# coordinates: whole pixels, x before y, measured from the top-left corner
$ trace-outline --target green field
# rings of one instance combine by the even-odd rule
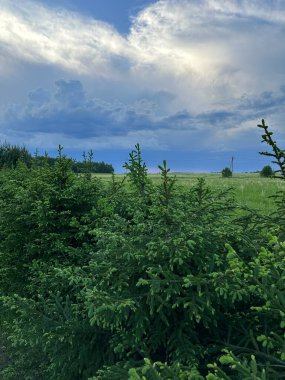
[[[231,178],[223,178],[220,173],[175,173],[171,175],[176,176],[178,185],[185,186],[193,186],[198,178],[204,178],[206,182],[211,188],[220,189],[225,189],[231,187],[233,190],[237,201],[239,205],[257,209],[261,211],[262,213],[267,214],[274,210],[274,200],[269,197],[281,190],[285,190],[285,181],[271,178],[261,178],[258,173],[240,173],[236,174]],[[149,174],[149,176],[156,185],[160,182],[160,174]],[[95,175],[105,182],[110,181],[112,175],[106,174]],[[117,174],[116,178],[123,178],[123,174]]]

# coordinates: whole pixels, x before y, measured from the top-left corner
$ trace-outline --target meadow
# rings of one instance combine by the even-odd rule
[[[177,179],[177,186],[187,188],[191,187],[197,182],[197,178],[203,178],[208,186],[213,189],[222,190],[232,188],[237,202],[240,207],[248,207],[257,210],[266,215],[275,210],[275,206],[273,196],[280,191],[285,190],[285,181],[281,181],[274,178],[268,178],[262,177],[257,173],[236,173],[230,178],[223,178],[221,173],[170,173],[168,177]],[[96,174],[95,176],[100,179],[106,184],[111,181],[112,177],[110,174]],[[148,174],[149,178],[153,181],[154,184],[158,185],[161,180],[161,176],[158,172],[157,174]],[[122,180],[125,174],[117,174],[116,178]]]

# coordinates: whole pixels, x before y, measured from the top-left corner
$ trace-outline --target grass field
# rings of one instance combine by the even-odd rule
[[[239,205],[246,206],[260,210],[262,213],[267,214],[274,210],[274,200],[270,196],[281,190],[285,190],[285,181],[269,178],[261,178],[258,173],[240,173],[236,174],[231,178],[223,178],[220,173],[176,173],[171,176],[176,176],[178,184],[184,186],[193,186],[198,178],[204,178],[207,184],[211,187],[221,189],[232,187]],[[153,182],[158,184],[160,180],[160,174],[149,174],[149,176],[153,181]],[[112,176],[108,174],[96,175],[104,181],[109,181]],[[118,174],[117,177],[122,178],[123,174]]]

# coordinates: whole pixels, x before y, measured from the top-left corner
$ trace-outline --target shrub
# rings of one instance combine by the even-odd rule
[[[222,170],[221,174],[222,172],[222,177],[227,178],[232,177],[232,170],[231,172],[230,168],[226,167]]]
[[[124,167],[128,170],[129,183],[115,180],[106,186],[89,175],[76,176],[71,169],[72,162],[60,154],[54,166],[33,166],[29,169],[24,165],[0,173],[0,286],[1,330],[8,340],[9,364],[1,373],[2,379],[95,380],[192,379],[282,379],[285,366],[284,322],[285,244],[273,230],[268,234],[270,224],[267,219],[262,231],[258,223],[248,217],[245,222],[236,218],[235,202],[230,190],[212,190],[201,178],[190,189],[180,188],[169,172],[165,160],[161,166],[161,183],[156,187],[149,178],[138,144]]]
[[[262,170],[260,172],[260,176],[263,177],[272,177],[274,174],[274,172],[270,165],[265,165],[267,166],[264,166]]]
[[[168,362],[174,372],[180,371],[174,363],[179,362],[193,372],[203,369],[202,362],[210,362],[220,350],[220,344],[211,332],[221,325],[228,325],[224,313],[236,315],[236,308],[240,301],[233,293],[226,300],[220,286],[220,278],[227,268],[225,241],[237,248],[242,244],[242,255],[247,254],[245,236],[250,241],[255,241],[233,218],[235,206],[230,191],[212,191],[201,178],[191,189],[178,189],[164,161],[161,167],[161,184],[155,187],[148,177],[139,146],[135,147],[126,166],[130,180],[128,187],[114,181],[106,188],[89,176],[76,176],[71,172],[71,161],[60,155],[54,166],[27,167],[21,166],[14,171],[3,173],[1,199],[1,238],[0,249],[3,328],[9,337],[11,362],[4,372],[4,380],[12,380],[17,375],[24,379],[44,378],[52,380],[82,380],[95,375],[106,366],[114,366],[119,371],[143,366],[143,359],[148,357],[153,361]],[[158,370],[163,373],[169,371],[166,367]]]

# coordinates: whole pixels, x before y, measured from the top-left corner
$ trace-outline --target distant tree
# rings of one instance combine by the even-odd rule
[[[85,173],[86,171],[92,173],[114,173],[114,169],[112,165],[104,162],[90,162],[88,166],[85,162],[83,162],[75,161],[72,166],[72,170],[76,173]]]
[[[104,162],[81,161],[77,161],[73,159],[69,159],[71,163],[71,168],[73,172],[78,173],[114,173],[114,169],[112,165]],[[47,156],[37,156],[33,158],[33,160],[36,164],[38,166],[45,166],[43,165],[53,166],[57,163],[58,159],[59,158],[50,157],[46,155]]]
[[[5,168],[15,168],[19,160],[23,162],[28,166],[30,166],[32,161],[32,156],[24,146],[12,145],[9,143],[5,142],[1,144],[0,145],[0,169]]]
[[[230,168],[226,167],[222,170],[221,174],[222,172],[222,177],[227,178],[232,177],[232,170],[231,172]]]
[[[267,166],[264,166],[262,170],[260,172],[260,176],[263,177],[272,177],[274,174],[274,172],[271,166],[269,165],[265,165]]]

